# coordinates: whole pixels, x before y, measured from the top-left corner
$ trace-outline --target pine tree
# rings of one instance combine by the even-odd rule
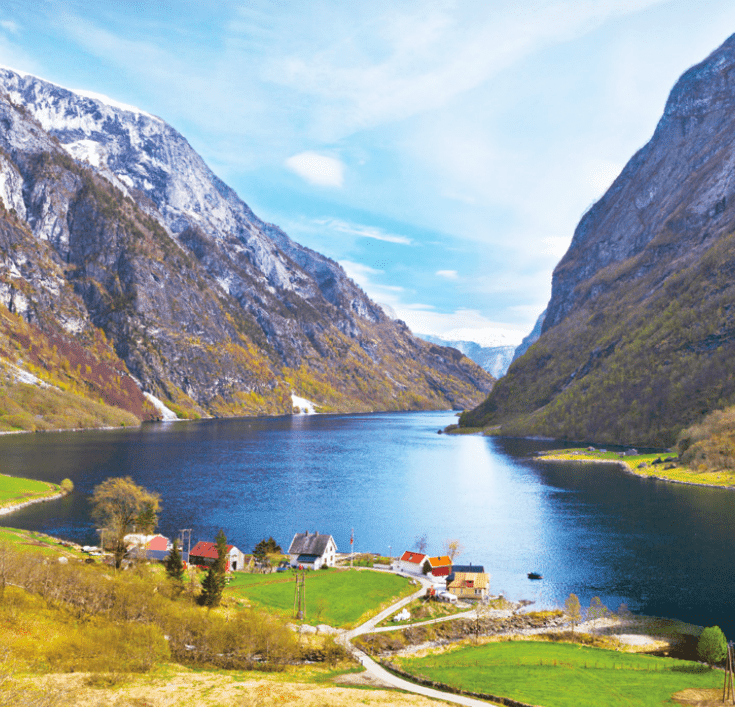
[[[184,565],[178,545],[178,539],[175,539],[172,547],[166,559],[165,564],[166,574],[172,579],[180,583],[183,582],[184,572]]]
[[[216,537],[217,553],[217,558],[210,567],[202,583],[202,592],[199,598],[201,604],[208,607],[214,607],[219,605],[226,583],[227,557],[227,541],[224,532],[220,529]]]

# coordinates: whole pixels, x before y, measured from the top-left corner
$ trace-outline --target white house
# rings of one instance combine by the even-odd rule
[[[327,534],[311,533],[307,531],[303,533],[297,533],[294,537],[289,548],[290,563],[292,567],[301,567],[312,569],[319,569],[323,566],[334,566],[337,552],[337,546],[332,536]]]
[[[397,566],[398,571],[400,571],[415,575],[423,575],[423,564],[429,558],[426,554],[408,551],[405,551],[398,561]]]

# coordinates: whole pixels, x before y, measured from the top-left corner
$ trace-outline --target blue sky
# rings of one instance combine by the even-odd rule
[[[160,116],[182,132],[218,175],[228,182],[259,216],[282,227],[294,239],[337,260],[376,301],[393,309],[415,332],[516,344],[529,330],[549,299],[552,270],[567,248],[579,217],[606,189],[632,154],[650,138],[677,76],[715,50],[735,29],[735,3],[712,0],[456,0],[344,1],[127,0],[4,0],[0,7],[0,62],[70,88],[98,92]]]

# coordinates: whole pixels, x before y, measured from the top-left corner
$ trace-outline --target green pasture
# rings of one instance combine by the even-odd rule
[[[735,471],[724,469],[713,471],[699,471],[680,465],[676,462],[675,468],[665,469],[667,463],[652,465],[653,461],[659,458],[664,459],[677,455],[672,452],[667,452],[632,455],[621,457],[619,452],[612,451],[602,452],[598,450],[592,451],[579,448],[552,451],[544,454],[539,459],[583,462],[588,461],[606,461],[622,463],[632,472],[640,476],[653,477],[676,482],[704,485],[728,487],[735,486]],[[647,466],[641,467],[642,462]]]
[[[35,499],[53,495],[60,492],[60,488],[58,485],[46,482],[29,479],[8,476],[0,474],[0,508]]]
[[[86,557],[83,553],[70,547],[66,547],[59,544],[59,541],[42,533],[37,532],[6,527],[0,527],[0,545],[4,544],[21,551],[38,551],[48,554],[59,555],[63,555],[71,557]]]
[[[321,570],[305,572],[305,595],[306,609],[304,619],[309,624],[323,623],[336,627],[348,628],[359,624],[401,598],[411,594],[415,589],[406,579],[393,574],[363,570],[347,570],[332,569],[325,571]],[[244,599],[278,613],[291,617],[293,612],[295,588],[295,573],[290,570],[284,573],[258,574],[236,573],[226,589],[226,596]]]
[[[513,641],[466,647],[421,658],[397,658],[394,662],[409,673],[470,691],[488,693],[546,707],[619,707],[623,705],[651,707],[669,704],[671,695],[686,688],[700,689],[722,687],[724,674],[693,662],[586,647],[575,644],[525,641]]]

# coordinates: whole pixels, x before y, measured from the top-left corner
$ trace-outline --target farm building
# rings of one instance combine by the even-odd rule
[[[423,562],[425,567],[428,563],[428,568],[425,574],[438,578],[446,578],[450,573],[452,569],[452,561],[450,557],[446,556],[440,556],[436,557],[429,557]]]
[[[483,599],[488,596],[489,584],[489,576],[487,573],[473,572],[456,572],[454,580],[447,585],[447,590],[456,596],[460,599]]]
[[[171,543],[169,539],[159,534],[152,535],[136,534],[129,534],[124,536],[123,540],[128,550],[135,548],[154,551],[166,551],[171,548]]]
[[[304,532],[295,534],[288,551],[291,567],[301,567],[312,569],[319,569],[323,566],[334,567],[337,551],[337,547],[332,535],[312,533]]]
[[[397,562],[397,569],[400,571],[415,575],[419,575],[423,573],[423,563],[428,557],[426,554],[409,551],[405,551]]]
[[[199,541],[191,550],[189,554],[189,563],[193,565],[207,566],[211,566],[217,558],[217,546],[215,542]],[[227,571],[234,571],[244,569],[244,554],[239,549],[232,545],[227,545]]]

